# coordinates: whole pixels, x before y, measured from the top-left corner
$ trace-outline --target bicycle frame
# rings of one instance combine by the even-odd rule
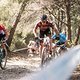
[[[41,66],[42,66],[47,62],[49,57],[49,53],[50,49],[49,50],[50,46],[50,38],[46,36],[47,37],[43,38],[43,46],[41,58]]]

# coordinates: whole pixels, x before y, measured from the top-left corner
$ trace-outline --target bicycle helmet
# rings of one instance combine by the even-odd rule
[[[43,21],[47,19],[47,15],[43,14],[45,15],[42,15],[41,20]]]

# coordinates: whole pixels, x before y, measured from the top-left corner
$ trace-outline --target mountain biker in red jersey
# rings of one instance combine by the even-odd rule
[[[0,41],[3,39],[7,39],[8,37],[8,32],[3,25],[0,25]]]
[[[49,37],[50,39],[50,54],[52,51],[52,43],[51,36],[51,32],[53,33],[54,31],[58,36],[59,32],[56,26],[56,25],[49,22],[48,19],[47,15],[44,14],[41,18],[41,21],[37,23],[38,24],[34,27],[33,32],[36,39],[38,38],[37,31],[38,27],[39,29],[39,35],[40,33],[39,37],[42,38],[44,38],[45,35]],[[41,44],[40,51],[42,51],[43,46],[43,42],[41,40],[40,42],[40,46]],[[50,29],[51,28],[53,29]],[[51,31],[51,30],[52,30],[53,31]]]

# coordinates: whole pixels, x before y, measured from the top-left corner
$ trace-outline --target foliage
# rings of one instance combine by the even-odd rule
[[[59,27],[60,28],[67,33],[68,31],[67,32],[67,27],[65,26],[68,26],[64,23],[67,23],[66,18],[67,18],[66,15],[66,10],[65,3],[64,1],[66,0],[40,0],[42,1],[38,0],[29,0],[28,4],[26,4],[26,9],[25,7],[23,14],[22,12],[21,17],[18,23],[16,31],[14,35],[13,40],[11,46],[13,48],[18,48],[26,46],[27,43],[28,45],[29,40],[34,40],[34,37],[32,32],[30,32],[34,29],[33,28],[40,19],[41,15],[45,13],[50,16],[52,16],[51,18],[55,17],[55,20],[54,20]],[[0,23],[5,25],[7,29],[8,28],[10,30],[12,28],[16,18],[19,12],[19,10],[23,1],[24,0],[6,0],[9,2],[4,5],[0,6]],[[71,9],[70,13],[71,21],[71,28],[72,36],[71,34],[72,41],[74,40],[77,34],[78,28],[78,27],[80,24],[80,2],[79,0],[75,1],[77,0],[71,0]],[[48,12],[45,8],[45,5],[52,13],[52,14]],[[61,14],[61,11],[63,11],[63,16]],[[60,19],[61,20],[58,20],[59,16],[60,16]],[[62,21],[62,17],[65,17],[63,19]],[[79,42],[80,44],[80,40],[79,38]],[[58,14],[60,11],[60,15],[59,14]],[[52,15],[53,13],[53,17]]]
[[[34,35],[32,33],[28,33],[24,39],[25,39],[25,43],[28,44],[30,40],[34,40]]]
[[[22,32],[18,33],[15,33],[11,46],[11,50],[16,49],[22,48],[26,46],[24,39],[23,35],[22,37]]]
[[[18,2],[19,4],[24,0],[9,0],[12,1],[14,4],[14,2]]]
[[[25,43],[21,43],[23,42],[19,40],[17,42],[16,40],[15,47],[17,49],[18,49],[26,47]]]

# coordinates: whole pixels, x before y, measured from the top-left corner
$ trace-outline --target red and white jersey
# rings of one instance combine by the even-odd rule
[[[3,33],[3,35],[5,31],[5,27],[2,25],[0,25],[0,33]]]

